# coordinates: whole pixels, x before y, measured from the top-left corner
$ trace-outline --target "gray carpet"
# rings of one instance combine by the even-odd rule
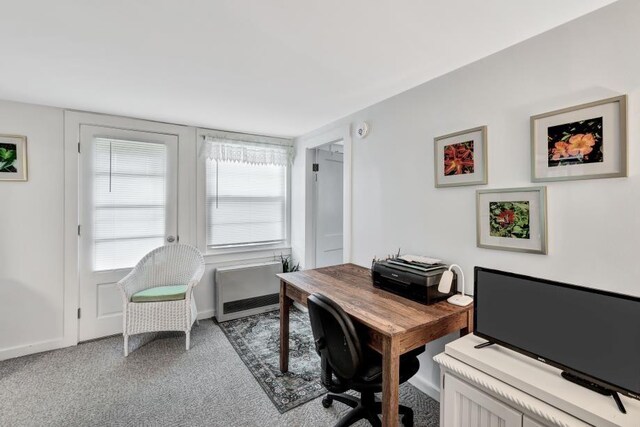
[[[336,403],[329,409],[324,409],[318,398],[281,415],[244,364],[218,326],[208,319],[192,330],[192,350],[184,351],[184,335],[166,334],[132,352],[127,359],[122,356],[122,337],[112,337],[60,350],[0,362],[0,426],[310,426],[331,426],[348,410],[346,406]],[[416,426],[436,426],[438,418],[436,403],[406,383],[401,388],[401,400],[416,410]]]

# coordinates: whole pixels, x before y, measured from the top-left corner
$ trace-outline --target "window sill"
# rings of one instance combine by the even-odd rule
[[[270,245],[264,246],[240,247],[236,247],[215,249],[208,249],[204,255],[205,260],[207,264],[222,263],[237,261],[255,260],[267,258],[273,258],[274,260],[279,260],[280,254],[287,255],[291,254],[291,246],[285,243],[285,244]]]

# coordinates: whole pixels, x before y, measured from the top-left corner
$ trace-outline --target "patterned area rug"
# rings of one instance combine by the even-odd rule
[[[240,357],[279,411],[283,413],[326,393],[320,381],[320,359],[315,350],[308,315],[292,306],[290,313],[290,351],[289,372],[283,375],[279,369],[279,310],[218,324]],[[414,409],[415,426],[435,427],[439,426],[439,403],[417,389],[409,383],[400,385],[400,402]],[[340,410],[346,413],[348,407],[337,403]],[[363,420],[359,425],[369,425]]]
[[[219,325],[240,357],[279,411],[282,414],[327,392],[320,382],[320,358],[317,354],[313,343],[311,327],[306,314],[292,306],[290,313],[290,341],[289,372],[282,374],[279,369],[279,310],[220,323]]]

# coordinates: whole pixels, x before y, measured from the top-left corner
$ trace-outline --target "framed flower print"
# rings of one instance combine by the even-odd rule
[[[0,135],[0,181],[27,181],[27,158],[26,137],[15,135]]]
[[[435,187],[449,187],[487,184],[487,126],[478,127],[434,138],[434,155]]]
[[[524,188],[477,190],[476,195],[477,246],[484,248],[543,254],[547,254],[547,228],[546,187],[528,187]]]
[[[626,95],[541,114],[531,117],[531,131],[532,181],[537,182],[619,177],[627,176],[627,99]]]

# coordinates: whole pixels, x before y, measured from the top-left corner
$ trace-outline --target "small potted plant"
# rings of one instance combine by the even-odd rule
[[[282,265],[282,271],[283,273],[294,272],[299,270],[299,261],[298,263],[294,265],[293,263],[292,256],[290,255],[285,256],[281,253],[280,257]]]

